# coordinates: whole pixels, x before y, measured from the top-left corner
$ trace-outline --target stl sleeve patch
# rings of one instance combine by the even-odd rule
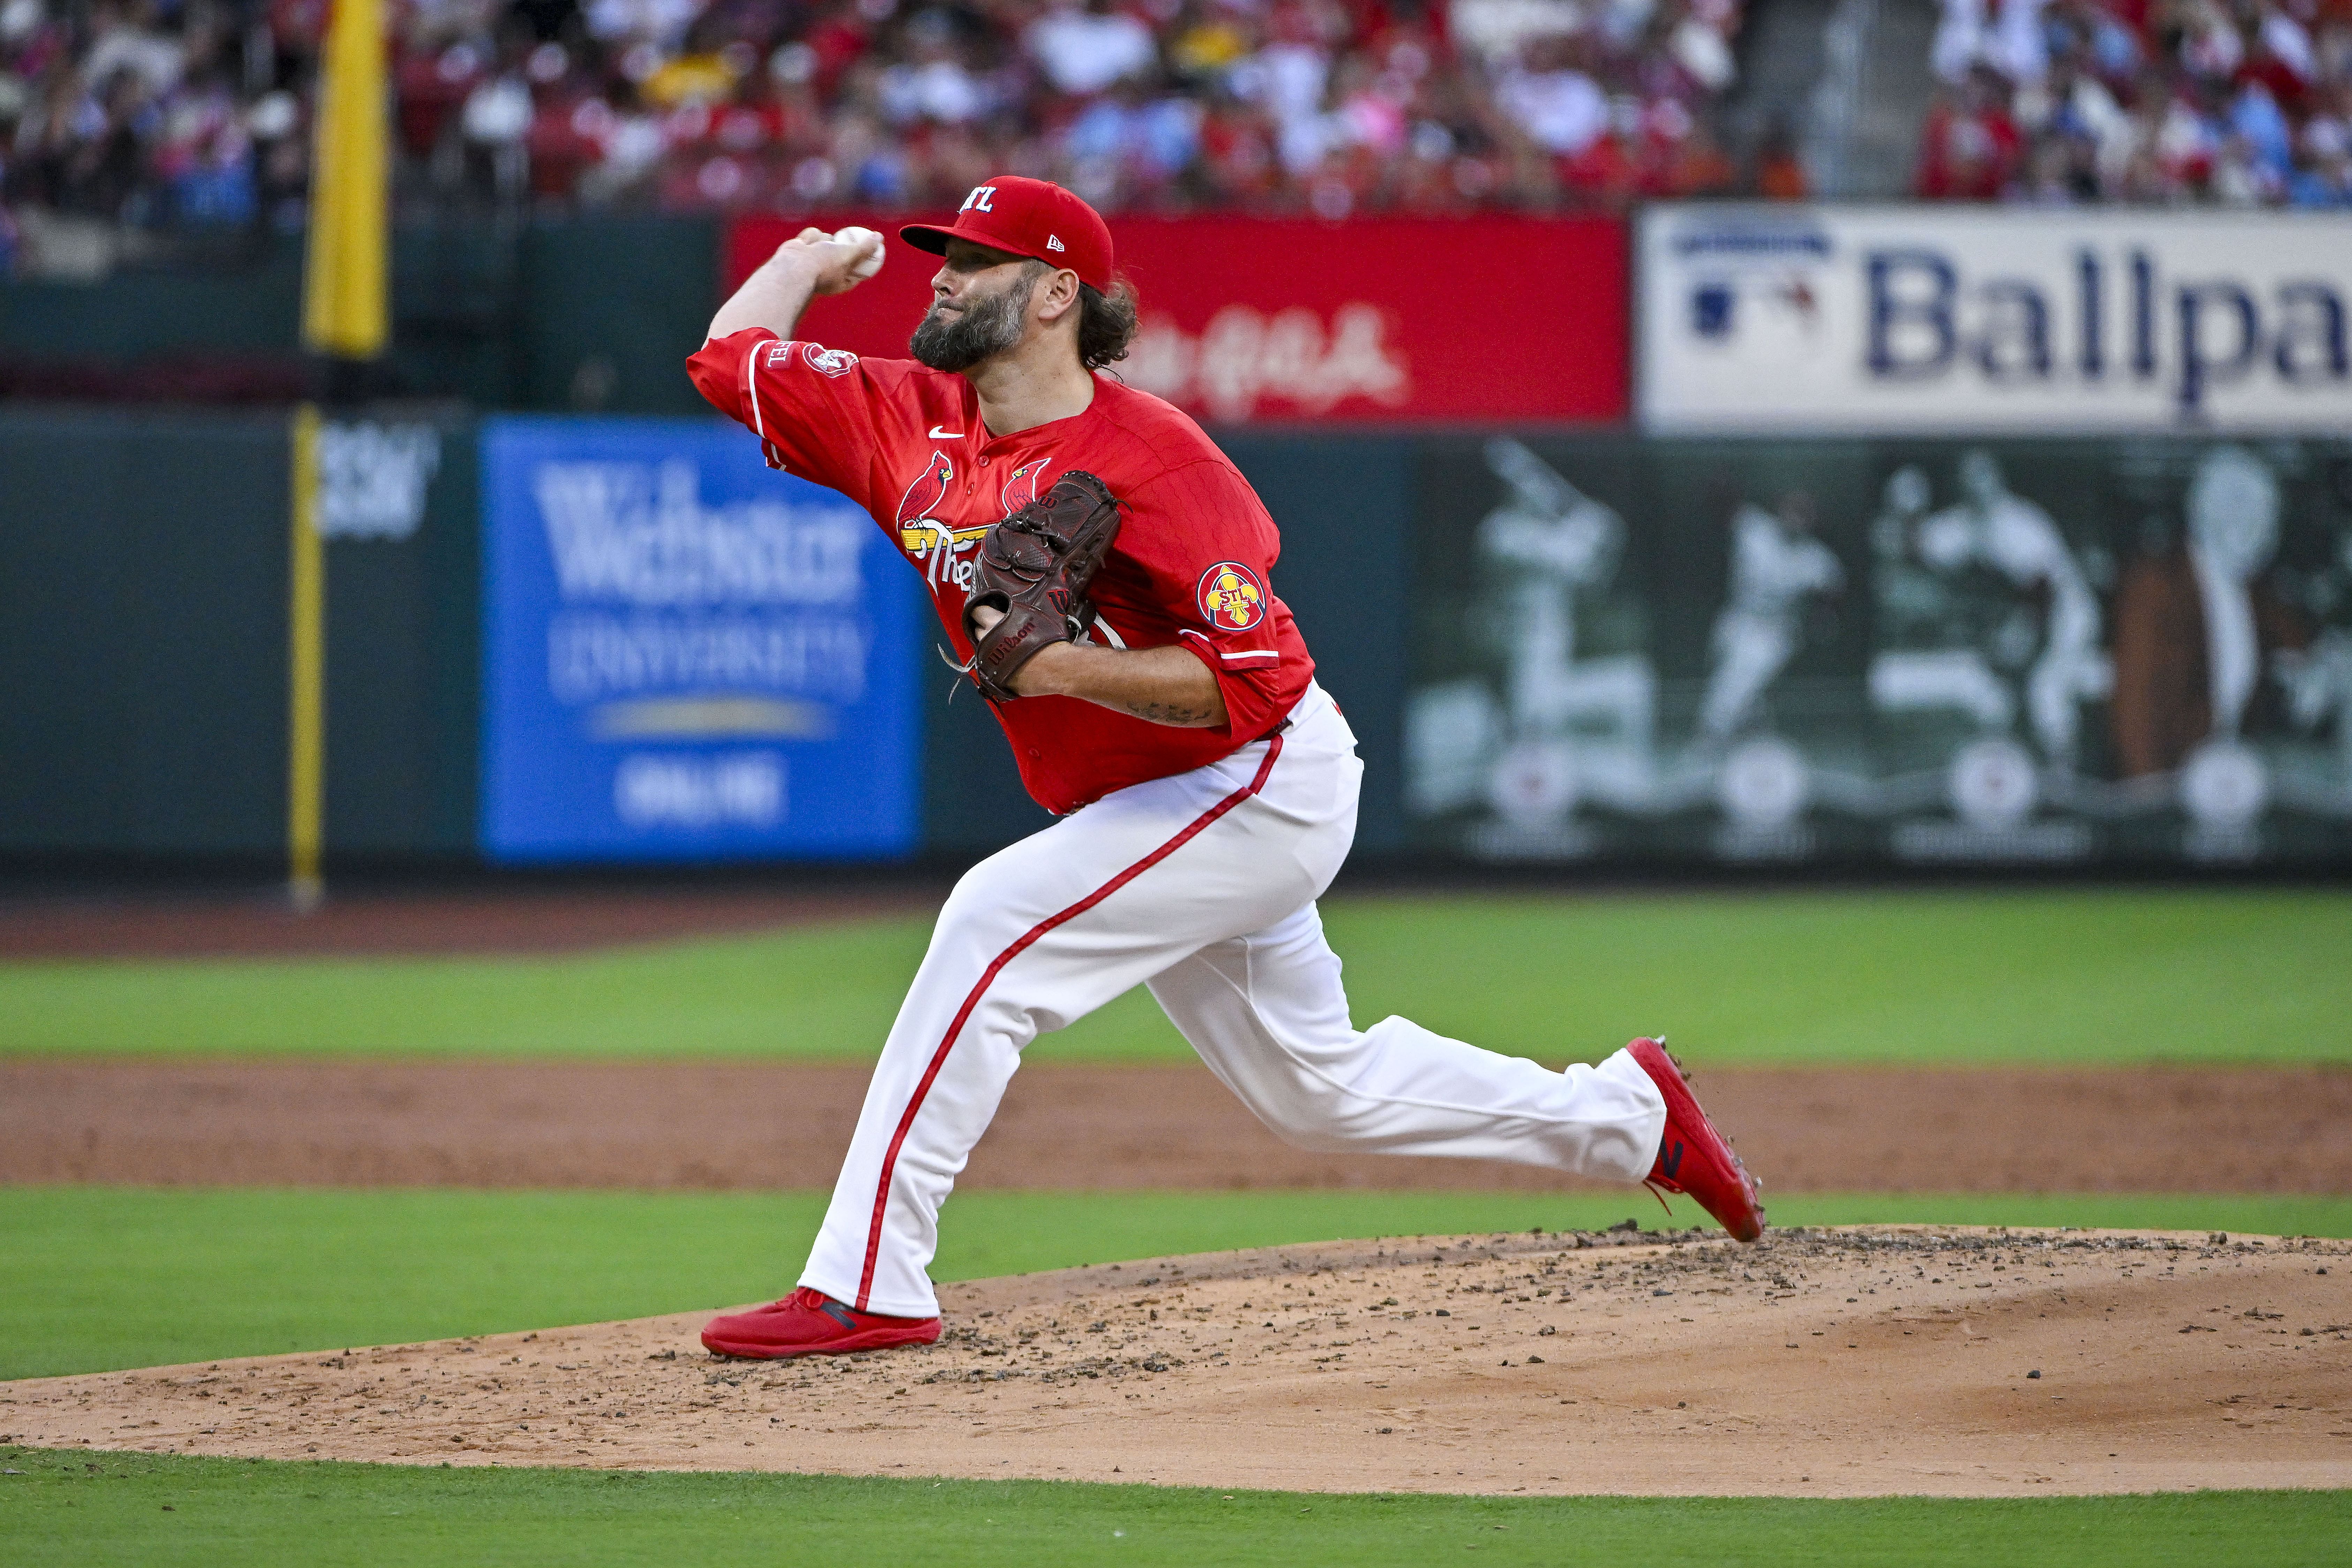
[[[1198,609],[1203,620],[1217,630],[1244,631],[1260,623],[1265,613],[1268,596],[1258,577],[1246,566],[1235,561],[1223,561],[1210,566],[1200,578],[1196,592]]]

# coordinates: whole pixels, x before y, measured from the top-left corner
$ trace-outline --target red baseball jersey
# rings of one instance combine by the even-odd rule
[[[1254,490],[1192,420],[1163,401],[1102,376],[1085,412],[1008,437],[992,437],[982,424],[976,394],[965,378],[908,361],[874,360],[752,329],[710,341],[687,363],[703,396],[761,437],[769,464],[838,490],[865,508],[924,580],[958,658],[971,658],[962,616],[981,535],[1068,468],[1094,473],[1125,506],[1120,532],[1090,590],[1098,613],[1094,639],[1115,647],[1186,647],[1215,675],[1230,720],[1220,729],[1166,727],[1066,696],[1027,698],[994,706],[1029,792],[1046,809],[1066,814],[1116,789],[1207,764],[1274,731],[1305,692],[1314,668],[1289,611],[1270,587],[1280,542],[1273,521]]]

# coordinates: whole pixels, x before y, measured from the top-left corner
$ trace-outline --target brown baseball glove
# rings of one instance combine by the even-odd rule
[[[974,638],[974,657],[963,667],[986,698],[1000,702],[1016,699],[1009,684],[1019,668],[1050,643],[1076,640],[1091,626],[1097,613],[1086,592],[1118,534],[1121,505],[1098,478],[1082,470],[1064,472],[1043,494],[990,527],[981,542],[965,611],[965,630]],[[983,634],[973,631],[971,613],[984,605],[1000,610],[1003,616]]]

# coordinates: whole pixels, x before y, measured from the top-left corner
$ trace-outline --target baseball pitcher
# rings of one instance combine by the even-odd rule
[[[866,359],[793,336],[811,297],[846,291],[881,267],[879,235],[809,229],[782,246],[719,310],[688,368],[706,398],[761,437],[770,464],[839,490],[866,508],[927,585],[954,656],[1001,721],[1027,789],[1061,820],[974,867],[955,888],[884,1047],[820,1235],[793,1295],[705,1328],[710,1351],[761,1359],[932,1342],[941,1329],[929,1278],[939,1212],[1030,1043],[1144,984],[1207,1066],[1277,1134],[1305,1148],[1499,1159],[1687,1193],[1742,1240],[1762,1232],[1756,1185],[1698,1107],[1675,1063],[1651,1040],[1562,1073],[1444,1037],[1398,1016],[1357,1029],[1316,908],[1353,839],[1360,772],[1353,737],[1272,581],[1280,548],[1276,524],[1235,467],[1187,416],[1101,372],[1124,355],[1137,320],[1100,216],[1073,193],[1037,180],[1004,176],[975,187],[950,223],[903,227],[904,243],[943,258],[907,361]]]

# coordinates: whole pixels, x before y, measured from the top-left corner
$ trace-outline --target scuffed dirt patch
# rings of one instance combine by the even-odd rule
[[[2352,1243],[2175,1235],[1898,1228],[1778,1231],[1752,1249],[1695,1232],[1672,1237],[1537,1235],[1296,1247],[1109,1266],[948,1287],[941,1343],[844,1361],[761,1363],[709,1358],[694,1340],[702,1314],[333,1354],[287,1356],[0,1385],[0,1441],[285,1458],[1096,1479],[1301,1489],[1623,1494],[1989,1495],[2352,1485]]]

